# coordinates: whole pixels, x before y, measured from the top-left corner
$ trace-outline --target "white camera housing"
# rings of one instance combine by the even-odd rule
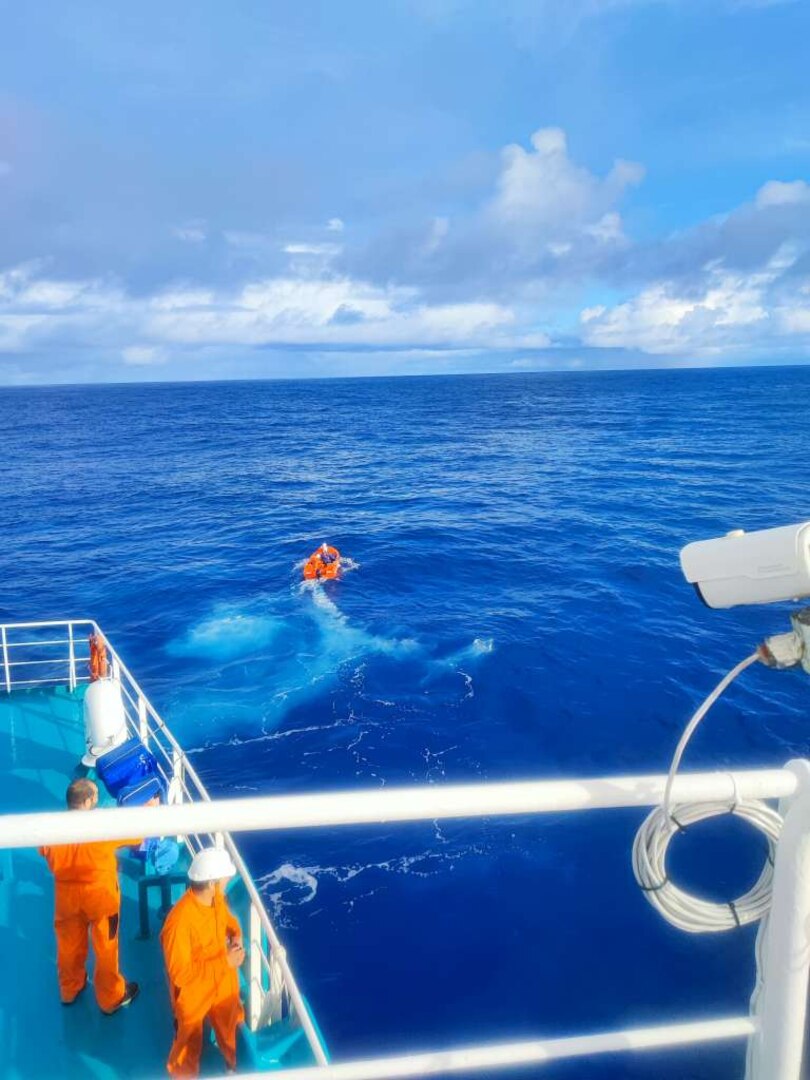
[[[798,524],[747,533],[739,529],[720,538],[690,543],[680,551],[681,566],[687,581],[693,584],[701,599],[711,608],[728,608],[739,605],[767,603],[794,600],[810,596],[810,521]]]

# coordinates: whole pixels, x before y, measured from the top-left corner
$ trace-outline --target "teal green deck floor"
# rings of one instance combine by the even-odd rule
[[[0,852],[0,942],[2,982],[0,989],[0,1075],[4,1078],[78,1078],[100,1080],[165,1076],[165,1062],[174,1034],[158,936],[160,889],[149,889],[151,938],[140,941],[136,880],[122,872],[121,969],[127,979],[139,982],[141,993],[132,1005],[109,1017],[100,1013],[90,986],[71,1007],[61,1006],[56,979],[53,916],[53,880],[44,861],[33,848]],[[0,696],[0,813],[12,813],[64,809],[64,793],[83,752],[81,691],[73,695],[62,689],[19,691]],[[254,1037],[247,1032],[240,1047],[240,1071],[313,1063],[304,1039],[281,1024]],[[212,1046],[204,1057],[203,1075],[224,1074],[224,1063]],[[175,886],[172,897],[178,900],[183,888]]]

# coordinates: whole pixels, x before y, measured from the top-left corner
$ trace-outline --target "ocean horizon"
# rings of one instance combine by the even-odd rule
[[[55,389],[83,389],[125,387],[174,387],[204,385],[208,386],[238,384],[347,382],[351,381],[370,382],[422,379],[501,377],[512,378],[543,376],[569,376],[593,377],[617,375],[655,373],[676,373],[760,371],[775,372],[808,367],[807,360],[800,360],[775,363],[764,361],[719,366],[702,363],[677,363],[642,366],[635,364],[622,367],[548,367],[451,371],[382,372],[375,374],[306,375],[302,374],[233,377],[136,380],[110,381],[71,381],[0,383],[0,394],[4,391]]]

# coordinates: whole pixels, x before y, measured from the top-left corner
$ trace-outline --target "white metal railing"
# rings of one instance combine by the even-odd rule
[[[356,1061],[313,1068],[283,1069],[273,1073],[275,1080],[390,1080],[390,1078],[445,1075],[457,1072],[488,1071],[510,1067],[548,1064],[559,1061],[632,1051],[654,1050],[746,1038],[755,1033],[755,1023],[748,1016],[644,1028],[625,1029],[610,1033],[496,1044]],[[261,1074],[248,1074],[247,1080],[260,1080]]]
[[[784,821],[776,848],[770,916],[761,926],[763,960],[752,1016],[673,1024],[592,1035],[465,1048],[330,1065],[312,1049],[321,1068],[295,1073],[352,1080],[444,1074],[462,1070],[480,1070],[646,1048],[686,1046],[722,1039],[749,1037],[748,1080],[801,1080],[810,949],[810,761],[798,760],[781,769],[678,774],[671,788],[672,805],[693,802],[727,802],[730,809],[742,799],[779,799]],[[417,787],[211,801],[185,756],[117,656],[118,672],[138,706],[129,720],[166,739],[171,750],[172,776],[184,793],[199,789],[198,799],[152,808],[101,809],[81,816],[68,811],[0,816],[0,849],[172,833],[193,839],[203,833],[222,837],[235,857],[256,910],[251,919],[272,935],[272,927],[228,833],[471,817],[659,806],[669,779],[664,775]],[[288,990],[306,1031],[307,1019],[320,1048],[320,1041],[291,977]],[[286,964],[285,955],[272,937],[268,963]],[[275,1005],[264,1002],[262,1014],[269,1019]]]
[[[112,673],[120,682],[128,728],[155,756],[169,793],[168,822],[165,828],[153,818],[143,835],[180,835],[192,854],[207,844],[218,843],[229,851],[248,898],[247,955],[247,1020],[253,1031],[291,1016],[303,1030],[316,1061],[321,1065],[329,1059],[291,970],[284,950],[244,861],[228,833],[220,829],[179,830],[172,820],[184,804],[211,803],[209,794],[184,751],[95,621],[91,619],[3,624],[0,628],[3,664],[3,684],[7,690],[66,684],[72,690],[90,678],[88,669],[79,666],[90,661],[83,648],[77,656],[77,643],[98,632],[106,641]],[[21,668],[23,674],[47,666],[40,678],[17,677]],[[42,658],[39,650],[52,650],[59,645],[68,651]],[[49,633],[44,639],[35,635],[44,629]]]
[[[67,684],[72,691],[79,682],[88,682],[90,678],[88,668],[77,666],[88,663],[89,655],[76,655],[78,627],[78,641],[86,640],[91,632],[98,632],[98,625],[92,620],[69,620],[10,623],[0,625],[0,645],[2,649],[3,685],[7,693],[16,688]],[[42,629],[50,632],[45,638],[33,636]],[[58,646],[63,652],[53,652]]]
[[[141,808],[96,809],[91,816],[61,812],[16,814],[0,817],[0,848],[125,838],[136,835],[274,831],[304,828],[564,812],[632,807],[641,808],[659,805],[667,779],[666,775],[455,785],[432,785],[291,796],[263,796]],[[797,793],[798,779],[791,769],[778,770],[713,772],[677,775],[673,788],[673,802],[789,797]]]
[[[780,798],[787,810],[784,831],[776,850],[772,922],[779,911],[788,910],[796,931],[770,944],[763,982],[763,1001],[755,1016],[671,1024],[626,1032],[470,1048],[324,1066],[323,1076],[352,1080],[371,1080],[378,1077],[434,1075],[467,1069],[488,1069],[593,1054],[667,1046],[673,1047],[747,1036],[757,1049],[757,1062],[751,1080],[800,1080],[807,976],[810,959],[803,927],[810,924],[810,812],[810,764],[799,761],[781,770],[737,771],[678,775],[672,789],[673,802]],[[66,812],[0,816],[0,848],[118,838],[164,831],[182,833],[263,831],[479,816],[508,815],[659,805],[668,779],[666,775],[515,783],[419,787],[301,796],[280,796],[187,803],[172,807],[100,809],[87,816]]]

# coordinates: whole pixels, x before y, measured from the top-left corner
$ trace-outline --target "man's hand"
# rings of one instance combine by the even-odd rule
[[[240,940],[232,939],[228,941],[226,957],[229,967],[236,969],[241,966],[245,958],[245,950]]]

